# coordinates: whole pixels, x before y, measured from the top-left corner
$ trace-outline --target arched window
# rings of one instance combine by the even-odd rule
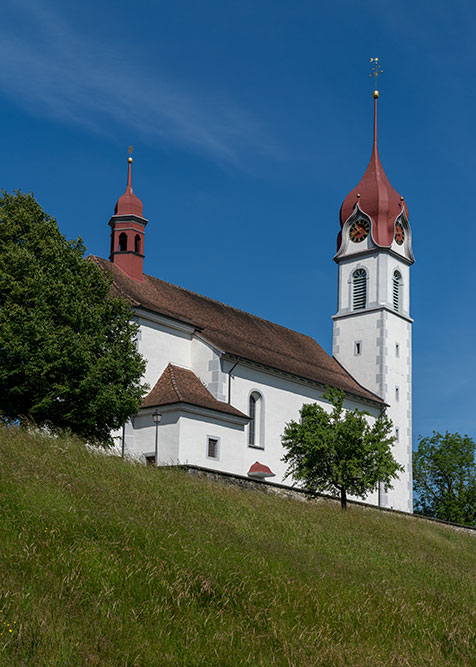
[[[367,274],[364,269],[360,268],[355,270],[353,274],[353,310],[356,310],[365,308],[367,299]]]
[[[249,400],[249,414],[250,420],[248,428],[248,444],[251,446],[260,447],[264,447],[263,438],[263,426],[262,422],[263,418],[263,400],[261,395],[256,391],[251,393]]]
[[[136,234],[134,241],[134,252],[139,253],[140,253],[140,238],[139,234]]]
[[[401,299],[402,281],[402,277],[399,271],[396,270],[393,275],[393,302],[394,310],[400,311],[401,307]]]
[[[127,251],[127,236],[123,231],[119,236],[119,251],[124,252],[122,251]]]

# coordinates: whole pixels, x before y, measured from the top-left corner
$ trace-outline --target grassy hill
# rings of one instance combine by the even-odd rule
[[[0,665],[9,665],[329,665],[476,665],[476,537],[444,526],[356,507],[343,514],[337,505],[325,502],[315,505],[213,484],[174,470],[154,470],[88,451],[77,442],[0,429]]]

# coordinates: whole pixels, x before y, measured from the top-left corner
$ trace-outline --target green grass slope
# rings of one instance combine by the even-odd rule
[[[302,503],[256,492],[218,485],[172,470],[154,470],[88,451],[76,442],[0,429],[0,665],[13,665],[353,665],[476,665],[476,536],[431,523],[353,506],[346,514],[333,503]]]

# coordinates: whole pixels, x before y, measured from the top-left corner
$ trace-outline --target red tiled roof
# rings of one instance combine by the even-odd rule
[[[208,390],[194,373],[190,370],[169,363],[159,379],[151,391],[145,398],[141,406],[142,408],[149,407],[153,407],[178,403],[185,403],[210,409],[242,417],[247,418],[245,414],[228,404],[217,400]]]
[[[270,477],[275,475],[268,466],[262,464],[257,461],[253,464],[252,464],[247,474],[250,476],[263,477]]]
[[[360,385],[334,358],[330,357],[314,339],[305,335],[164,281],[144,274],[144,282],[137,281],[129,277],[109,261],[95,257],[91,257],[100,267],[113,274],[113,293],[129,299],[133,305],[191,324],[200,330],[200,335],[225,353],[331,387],[341,388],[347,392],[383,404],[382,399]]]

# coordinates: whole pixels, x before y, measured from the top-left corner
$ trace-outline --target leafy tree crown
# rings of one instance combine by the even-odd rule
[[[300,414],[301,418],[300,422],[292,421],[286,425],[282,441],[286,452],[282,460],[289,465],[285,474],[314,492],[339,493],[344,501],[348,493],[364,498],[382,483],[387,490],[391,486],[391,481],[404,468],[394,460],[391,450],[391,446],[395,440],[392,434],[392,423],[383,413],[370,425],[368,412],[357,409],[349,410],[344,409],[345,392],[338,389],[328,389],[324,395],[333,408],[329,411],[316,403],[303,405]]]
[[[446,432],[444,435],[434,430],[431,436],[419,437],[419,444],[413,455],[413,471],[415,498],[415,510],[425,515],[453,522],[476,525],[476,464],[475,459],[476,443],[466,435]]]
[[[18,191],[13,194],[3,192],[0,198],[0,411],[5,421],[28,419],[52,429],[67,429],[91,441],[110,442],[110,431],[119,427],[138,410],[144,390],[141,379],[145,366],[144,361],[136,349],[135,338],[138,326],[132,322],[132,308],[125,300],[110,297],[111,280],[91,261],[84,258],[85,248],[81,239],[69,241],[61,234],[55,220],[45,213],[32,195]]]

